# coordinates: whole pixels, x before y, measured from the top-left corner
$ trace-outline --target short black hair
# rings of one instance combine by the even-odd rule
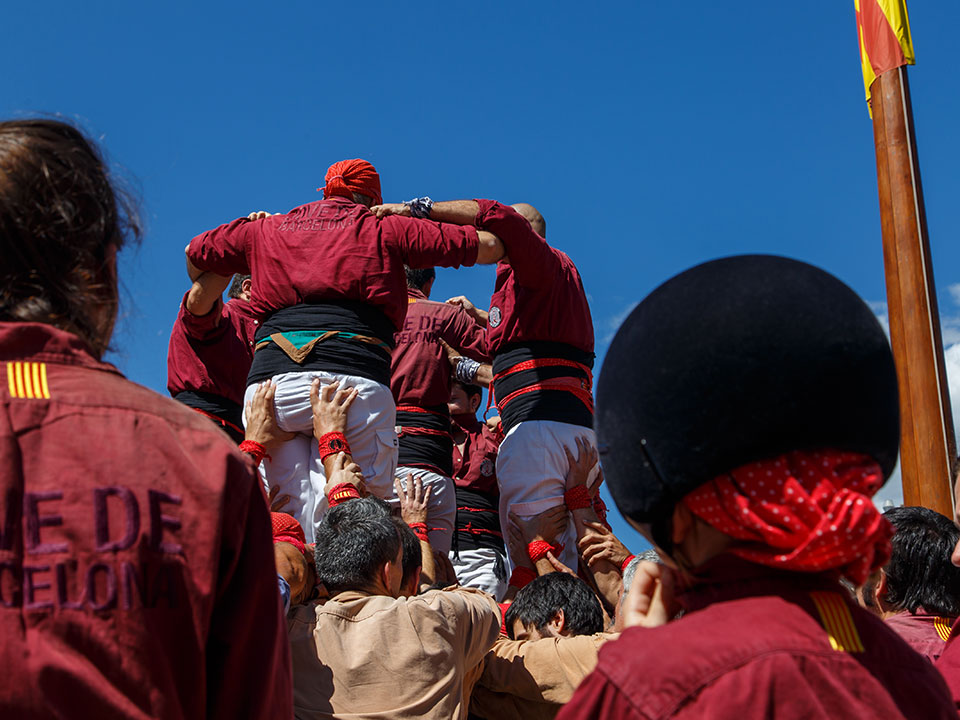
[[[464,391],[468,397],[482,395],[483,389],[480,385],[472,384],[465,383],[461,381],[455,381]]]
[[[401,549],[401,537],[391,516],[390,506],[382,500],[372,497],[347,501],[327,510],[317,529],[315,550],[317,578],[331,594],[345,590],[360,590],[368,588],[375,580],[377,571],[384,563],[395,560]]]
[[[513,639],[513,624],[517,619],[525,626],[532,626],[540,631],[546,626],[559,610],[563,610],[566,630],[572,635],[590,635],[603,631],[603,612],[598,598],[584,581],[567,573],[555,572],[537,578],[520,590],[507,610],[504,620],[509,637]]]
[[[412,288],[420,290],[431,280],[435,279],[436,273],[433,267],[421,269],[417,269],[411,268],[405,265],[406,278],[408,288]]]
[[[246,274],[248,275],[235,274],[227,291],[228,298],[235,299],[240,297],[242,290],[242,285],[244,281],[250,279],[252,275]]]
[[[411,528],[400,518],[394,515],[393,519],[399,533],[401,541],[403,553],[402,560],[402,584],[408,583],[418,569],[422,567],[422,552],[420,542]]]
[[[896,528],[892,541],[892,556],[884,570],[886,577],[886,592],[883,600],[896,608],[914,613],[921,608],[928,613],[953,617],[960,614],[960,569],[951,564],[951,555],[960,537],[960,532],[951,520],[939,513],[924,507],[901,507],[887,510],[884,515]]]

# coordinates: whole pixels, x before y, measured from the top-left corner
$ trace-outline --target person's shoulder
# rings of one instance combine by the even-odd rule
[[[488,611],[499,615],[499,608],[495,600],[488,594],[478,589],[459,586],[453,586],[447,588],[432,590],[420,594],[407,599],[411,605],[418,605],[440,611],[449,614],[458,615],[474,611],[484,612]]]

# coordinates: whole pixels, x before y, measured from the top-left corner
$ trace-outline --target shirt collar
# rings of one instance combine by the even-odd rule
[[[86,367],[122,375],[114,365],[96,359],[87,343],[78,336],[47,324],[24,322],[0,322],[0,360],[28,360]]]

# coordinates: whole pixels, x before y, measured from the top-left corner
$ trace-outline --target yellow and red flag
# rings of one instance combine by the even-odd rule
[[[871,98],[871,86],[876,78],[882,73],[900,66],[915,63],[914,53],[905,0],[854,0],[857,21],[862,68],[868,106]]]

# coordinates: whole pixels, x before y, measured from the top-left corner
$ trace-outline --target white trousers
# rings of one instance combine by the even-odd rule
[[[509,510],[522,518],[529,518],[555,506],[564,504],[565,478],[570,466],[563,448],[569,448],[573,456],[577,456],[576,438],[585,438],[591,446],[597,447],[594,430],[576,425],[553,421],[524,421],[511,428],[500,445],[496,465],[497,478],[500,489],[500,517],[504,538],[508,537]],[[573,570],[577,571],[576,533],[571,521],[563,535],[558,540],[564,544],[565,548],[559,559]],[[587,484],[592,484],[600,468],[596,465]],[[511,560],[508,569],[512,571],[514,564]]]
[[[396,468],[396,476],[400,481],[402,487],[406,490],[407,477],[410,473],[420,478],[424,489],[431,487],[428,509],[427,525],[429,541],[434,550],[447,554],[451,548],[453,530],[456,518],[456,502],[454,482],[451,478],[420,468],[401,466]],[[390,501],[392,505],[399,506],[399,500],[393,492]]]
[[[393,480],[397,461],[396,410],[392,394],[387,386],[365,378],[319,371],[304,371],[276,375],[271,379],[276,386],[275,410],[279,428],[299,434],[270,453],[272,458],[261,463],[260,472],[268,491],[273,487],[279,487],[279,494],[287,494],[291,500],[283,510],[298,520],[303,528],[307,544],[315,541],[315,529],[327,507],[324,489],[326,478],[312,429],[313,416],[310,401],[310,387],[314,378],[319,378],[323,385],[339,380],[341,389],[349,386],[360,391],[349,410],[346,434],[353,458],[362,471],[366,488],[372,494],[386,500],[394,498]],[[251,385],[245,390],[244,405],[252,400],[257,385]]]
[[[500,577],[496,571],[496,566],[500,556],[496,551],[488,548],[476,548],[458,550],[458,559],[451,551],[450,558],[461,586],[479,589],[494,597],[499,603],[507,591],[507,579],[504,572],[500,571],[504,576]]]

